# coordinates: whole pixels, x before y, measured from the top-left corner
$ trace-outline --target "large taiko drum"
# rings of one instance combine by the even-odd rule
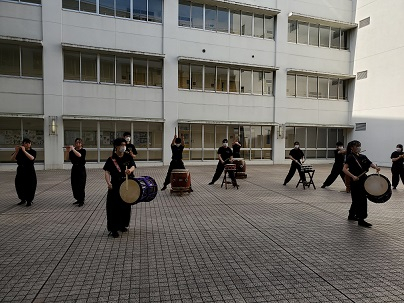
[[[236,178],[240,179],[245,178],[247,177],[246,170],[246,164],[244,158],[233,158],[233,162],[236,166]]]
[[[172,190],[185,190],[190,188],[191,184],[191,177],[188,169],[173,169],[171,173],[170,179],[171,187]]]
[[[367,198],[371,201],[375,203],[383,203],[389,200],[392,194],[391,185],[389,179],[384,176],[380,174],[372,174],[368,175],[364,183],[364,187],[367,195]]]
[[[143,176],[136,178],[131,178],[123,181],[120,187],[119,192],[121,199],[126,203],[131,204],[135,204],[141,202],[148,202],[152,200],[156,197],[157,193],[157,185],[154,179],[148,176]]]

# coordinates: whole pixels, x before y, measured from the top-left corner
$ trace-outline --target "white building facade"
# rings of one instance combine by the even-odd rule
[[[390,61],[392,72],[400,70],[401,62],[393,62],[402,50],[396,50],[404,38],[393,39],[385,34],[386,43],[377,43],[377,49],[371,49],[373,18],[368,26],[358,28],[359,21],[375,14],[375,25],[386,20],[378,20],[376,16],[383,17],[382,2],[345,0],[333,1],[311,0],[245,0],[241,1],[215,0],[46,0],[0,1],[0,169],[15,168],[8,163],[14,146],[25,137],[29,137],[38,153],[37,163],[47,169],[65,168],[64,146],[73,144],[75,137],[83,138],[89,166],[100,167],[111,154],[113,139],[129,131],[138,150],[138,164],[155,165],[169,164],[171,155],[170,144],[175,131],[185,136],[184,160],[194,163],[213,163],[217,158],[216,152],[223,138],[239,137],[242,144],[242,156],[252,163],[287,163],[286,158],[295,141],[299,141],[306,156],[314,162],[331,162],[336,142],[357,138],[372,150],[371,156],[382,164],[386,146],[394,148],[400,139],[390,131],[400,123],[399,109],[403,109],[399,99],[380,102],[375,96],[381,95],[378,69],[383,69],[377,56]],[[369,77],[357,81],[356,73],[367,70]],[[398,78],[393,78],[396,83],[386,82],[382,90],[398,85]],[[375,133],[381,138],[384,147],[371,140]],[[403,8],[399,1],[386,1]],[[364,122],[367,130],[359,131]],[[394,117],[386,125],[384,120]]]

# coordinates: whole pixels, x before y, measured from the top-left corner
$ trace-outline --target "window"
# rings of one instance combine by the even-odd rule
[[[3,75],[17,76],[30,77],[35,77],[42,78],[43,74],[42,57],[42,48],[36,47],[32,47],[22,46],[10,44],[0,44],[0,74]]]
[[[317,98],[318,96],[317,79],[319,78],[315,77],[308,77],[308,96],[312,98]]]
[[[309,24],[309,45],[315,46],[319,46],[319,25],[315,24]]]
[[[0,74],[7,75],[21,76],[20,75],[20,53],[19,46],[15,45],[10,45],[0,44]]]
[[[293,20],[289,20],[288,25],[288,42],[297,43],[297,21]]]
[[[79,8],[79,0],[63,0],[62,5],[63,8],[75,10],[77,10],[78,12]]]
[[[216,91],[221,92],[227,92],[227,83],[228,69],[226,68],[221,67],[217,67],[217,82]]]
[[[329,98],[332,99],[338,99],[338,83],[339,83],[338,79],[330,79],[329,84]]]
[[[113,56],[106,56],[102,55],[104,56],[100,56],[100,82],[107,83],[115,83],[115,57]]]
[[[264,16],[262,15],[254,15],[254,37],[264,38]]]
[[[147,60],[145,59],[135,59],[134,58],[133,63],[134,84],[135,85],[147,85],[146,80],[147,82]]]
[[[80,68],[80,52],[69,51],[65,51],[64,54],[64,79],[67,80],[76,80],[80,81],[80,73],[81,75]]]
[[[336,28],[331,28],[331,48],[339,49],[340,47],[340,29]]]
[[[83,53],[81,55],[81,79],[82,81],[86,81],[97,82],[97,54]]]
[[[273,95],[273,72],[264,72],[264,89],[263,94],[266,95]]]
[[[297,88],[296,92],[298,92],[295,94],[299,97],[307,97],[307,76],[296,75],[296,80]]]
[[[42,78],[42,49],[38,48],[33,48],[21,47],[21,58],[22,72],[22,76],[33,77],[38,77]]]
[[[216,72],[216,68],[213,66],[205,66],[204,70],[205,70],[204,89],[206,91],[215,91],[215,86]]]
[[[131,0],[116,0],[115,3],[116,6],[116,10],[115,15],[118,17],[126,18],[130,18],[130,12]]]
[[[263,72],[261,71],[253,71],[253,94],[257,94],[262,95],[263,83]]]
[[[338,91],[338,99],[346,100],[347,98],[347,92],[346,94],[347,86],[347,81],[341,80],[340,78],[339,82]]]
[[[308,23],[304,22],[298,22],[298,43],[304,44],[308,44]]]
[[[241,33],[241,12],[239,11],[230,11],[230,33],[240,35]]]
[[[252,23],[253,17],[251,13],[243,12],[242,11],[241,20],[241,35],[250,36],[252,36]]]
[[[129,58],[121,58],[117,57],[116,60],[116,83],[123,84],[131,84],[131,63]]]
[[[133,1],[133,19],[147,21],[147,0],[135,0],[137,1]]]
[[[349,47],[349,31],[347,30],[341,30],[341,49],[347,50]]]
[[[183,64],[179,63],[178,66],[178,87],[181,88],[186,89],[190,89],[190,68],[189,64]]]
[[[179,14],[178,25],[181,26],[190,27],[191,25],[191,17],[190,19],[191,11],[191,4],[189,1],[185,1],[181,0],[180,2],[179,0]]]
[[[270,16],[265,16],[264,31],[264,38],[267,39],[274,39],[274,17]]]
[[[233,92],[240,93],[240,70],[238,69],[230,69],[229,74],[229,92]]]
[[[329,47],[330,28],[331,27],[325,26],[321,26],[321,24],[319,28],[320,38],[320,46],[325,47]]]
[[[148,86],[155,86],[162,87],[162,73],[163,65],[162,60],[150,60],[149,58],[148,63]]]
[[[248,70],[241,70],[241,93],[246,93],[251,94],[252,92],[252,71]]]
[[[318,96],[320,98],[328,98],[328,78],[318,78],[319,91]]]
[[[106,15],[115,16],[115,13],[114,0],[99,0],[99,13],[102,15]]]
[[[196,90],[202,90],[202,74],[203,66],[201,65],[191,65],[191,89]]]
[[[218,8],[217,15],[217,31],[219,32],[223,32],[228,33],[229,29],[229,10],[225,8]]]
[[[203,29],[203,5],[201,4],[197,4],[193,3],[191,9],[191,27],[196,28]]]
[[[163,5],[162,0],[148,0],[148,21],[160,23],[162,23],[162,15]]]
[[[288,74],[287,77],[287,96],[291,96],[295,97],[296,95],[296,75],[292,74]]]
[[[86,1],[80,0],[80,10],[82,11],[96,13],[96,0],[84,0]]]
[[[205,29],[207,30],[216,31],[217,10],[215,6],[210,6],[206,5],[205,8]]]

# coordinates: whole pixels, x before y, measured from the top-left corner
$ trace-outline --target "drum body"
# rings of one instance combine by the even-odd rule
[[[236,164],[225,164],[225,168],[224,169],[228,171],[236,171]]]
[[[141,176],[143,177],[133,178],[123,181],[120,187],[119,192],[121,197],[123,201],[129,204],[135,204],[139,202],[148,202],[152,200],[156,197],[157,193],[157,185],[154,179],[150,177],[146,176]]]
[[[236,166],[236,173],[235,175],[237,179],[240,179],[247,178],[246,169],[246,164],[244,158],[233,158],[233,162]]]
[[[151,201],[156,197],[158,190],[156,181],[151,177],[149,176],[143,176],[137,179],[142,179],[143,181],[146,185],[146,194],[144,198],[138,201],[139,202],[147,202]]]
[[[189,170],[185,169],[173,169],[171,173],[170,179],[171,187],[172,190],[178,190],[189,189],[191,185],[191,179],[190,175]]]
[[[391,185],[390,181],[384,176],[380,174],[372,174],[368,175],[364,183],[364,187],[367,195],[367,198],[371,201],[375,203],[383,203],[389,200],[392,194]]]

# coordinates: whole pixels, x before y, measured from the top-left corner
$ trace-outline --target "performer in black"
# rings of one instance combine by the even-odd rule
[[[131,143],[131,133],[129,132],[124,132],[123,136],[126,141],[126,153],[130,154],[133,159],[134,161],[138,153],[134,145],[132,144]],[[136,165],[135,163],[135,167],[136,169]]]
[[[345,179],[344,177],[346,189],[346,193],[350,193],[351,192],[350,188],[351,178],[347,175],[345,175]],[[354,141],[352,141],[347,144],[345,159],[346,162],[346,159],[351,152],[352,154],[352,142]]]
[[[118,138],[113,141],[114,149],[112,156],[108,158],[103,168],[105,171],[105,177],[108,187],[107,201],[106,205],[107,215],[107,228],[111,233],[114,238],[119,237],[118,230],[122,232],[126,232],[130,221],[131,205],[124,202],[121,198],[119,192],[120,186],[126,178],[126,175],[133,176],[135,168],[133,159],[130,154],[126,153],[126,140],[123,138]]]
[[[292,178],[297,170],[298,170],[300,177],[300,178],[306,185],[306,178],[305,173],[301,171],[301,167],[302,163],[304,163],[305,159],[303,151],[300,149],[300,145],[298,141],[294,142],[294,149],[292,149],[289,153],[289,158],[292,160],[290,169],[284,181],[283,185],[286,185]]]
[[[233,158],[241,158],[240,152],[242,144],[241,146],[241,144],[238,137],[236,135],[232,144],[233,152]]]
[[[77,201],[73,203],[78,205],[80,207],[84,205],[85,196],[86,176],[86,170],[85,165],[86,161],[85,156],[86,158],[86,151],[83,147],[83,143],[81,138],[76,138],[74,144],[75,142],[75,147],[70,145],[69,152],[69,159],[72,163],[71,178],[71,183],[73,194],[73,196]]]
[[[174,137],[171,143],[172,157],[166,177],[162,188],[161,189],[162,191],[166,189],[167,189],[167,185],[170,184],[170,179],[172,170],[175,169],[185,169],[184,163],[183,163],[182,159],[182,155],[184,148],[185,144],[184,142],[184,138],[183,134],[179,139],[175,134]],[[190,187],[190,191],[193,192],[192,187]]]
[[[359,226],[367,227],[371,227],[373,225],[365,221],[365,219],[367,216],[367,198],[365,189],[364,185],[366,178],[365,174],[371,166],[373,168],[378,172],[381,171],[379,167],[371,162],[364,154],[360,154],[361,148],[361,143],[355,140],[350,143],[352,143],[352,152],[347,157],[346,162],[344,165],[343,172],[351,178],[351,193],[352,203],[349,212],[348,220],[357,220]]]
[[[343,143],[339,141],[336,144],[336,148],[334,151],[335,161],[334,163],[330,174],[324,182],[321,188],[324,188],[331,185],[337,178],[338,176],[339,175],[345,184],[345,175],[342,170],[343,168],[345,157],[346,151],[343,147]]]
[[[392,186],[395,190],[399,183],[400,178],[404,185],[404,166],[403,168],[404,162],[404,158],[403,145],[401,144],[397,144],[396,149],[391,155],[392,163],[391,171],[392,173]]]
[[[230,164],[233,160],[233,154],[232,150],[228,147],[228,142],[227,138],[222,140],[222,145],[218,150],[218,154],[219,162],[218,162],[216,170],[211,182],[210,181],[209,185],[213,185],[220,177],[224,169],[225,165],[226,164]],[[234,172],[232,171],[228,171],[229,176],[231,179],[234,187],[238,187],[237,181],[236,181]]]
[[[24,138],[21,146],[16,146],[14,152],[11,157],[12,161],[17,161],[18,166],[15,181],[15,186],[18,197],[21,201],[17,204],[22,205],[26,203],[27,207],[31,206],[34,198],[37,184],[37,179],[35,170],[34,166],[34,162],[36,157],[36,151],[30,147],[32,143],[30,139]]]

